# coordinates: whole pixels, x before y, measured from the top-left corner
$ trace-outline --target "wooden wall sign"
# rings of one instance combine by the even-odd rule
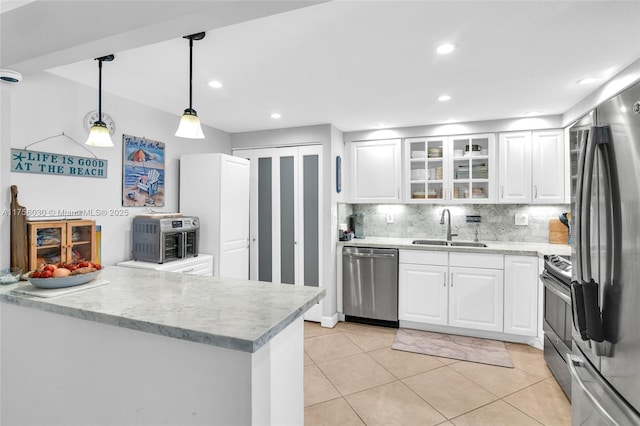
[[[108,161],[103,159],[73,156],[62,154],[28,150],[16,149],[11,148],[11,172],[60,175],[80,177],[103,178],[107,178],[107,167]]]

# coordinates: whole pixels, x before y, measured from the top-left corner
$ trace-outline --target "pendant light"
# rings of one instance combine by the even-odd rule
[[[95,121],[90,129],[90,134],[85,144],[87,145],[99,147],[113,147],[114,145],[111,139],[109,130],[106,125],[102,120],[101,98],[102,90],[102,62],[106,61],[109,62],[114,60],[114,55],[110,54],[99,58],[95,58],[99,64],[99,92],[98,115],[98,121]]]
[[[189,108],[185,109],[180,121],[179,126],[175,134],[177,137],[196,139],[204,139],[204,135],[201,126],[197,113],[192,107],[192,74],[193,42],[195,40],[202,40],[205,36],[205,32],[201,32],[191,35],[182,37],[189,40],[190,55],[189,66]]]

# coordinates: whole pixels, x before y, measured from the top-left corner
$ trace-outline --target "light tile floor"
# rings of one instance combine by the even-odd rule
[[[571,424],[571,406],[547,367],[541,351],[526,345],[507,343],[506,345],[515,368],[506,368],[392,350],[391,346],[395,337],[395,329],[340,322],[334,329],[322,328],[318,323],[305,322],[305,426],[327,425],[380,425],[389,426],[438,425],[507,426],[532,425],[563,426]]]

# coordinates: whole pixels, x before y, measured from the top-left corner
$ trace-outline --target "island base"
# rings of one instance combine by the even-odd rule
[[[304,329],[301,316],[253,353],[245,352],[108,325],[10,304],[3,304],[0,310],[0,423],[28,425],[187,425],[302,425],[304,421],[304,394],[303,377]]]

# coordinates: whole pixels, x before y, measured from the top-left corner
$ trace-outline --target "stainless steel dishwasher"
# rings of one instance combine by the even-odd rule
[[[350,247],[343,247],[343,262],[342,266],[343,288],[343,312],[347,321],[360,322],[387,326],[398,327],[398,249]]]

